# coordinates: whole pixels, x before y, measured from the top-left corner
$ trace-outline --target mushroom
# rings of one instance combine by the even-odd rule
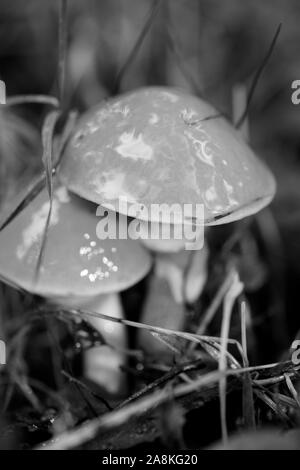
[[[102,103],[83,114],[66,149],[59,171],[60,180],[73,192],[87,199],[124,214],[128,214],[140,220],[139,232],[145,234],[149,226],[168,224],[174,226],[187,226],[194,223],[195,211],[187,217],[180,210],[171,221],[161,210],[159,217],[152,214],[151,207],[177,204],[181,209],[188,203],[193,209],[200,205],[203,209],[203,225],[208,226],[232,222],[253,214],[265,207],[273,198],[276,187],[274,177],[264,163],[258,159],[227,120],[205,101],[179,90],[166,87],[149,87],[125,94]],[[200,295],[206,276],[207,247],[192,254],[184,249],[186,240],[154,240],[149,238],[143,242],[153,251],[157,252],[155,267],[156,275],[164,279],[181,313],[174,315],[171,311],[160,316],[158,306],[145,310],[150,313],[146,319],[150,324],[151,310],[157,318],[153,320],[163,326],[181,327],[183,322],[182,307],[185,293],[191,302]],[[156,286],[162,289],[161,283],[157,281]],[[196,248],[201,248],[201,239]]]
[[[0,104],[5,104],[6,102],[6,90],[5,81],[4,83],[1,79],[0,81]]]
[[[35,283],[36,265],[40,250],[42,238],[49,209],[49,201],[46,189],[42,190],[13,221],[0,232],[0,277],[6,282],[48,299],[53,303],[74,308],[83,308],[117,317],[122,317],[122,309],[118,293],[134,284],[148,273],[152,260],[144,248],[131,240],[109,239],[100,239],[96,237],[97,225],[100,219],[96,215],[97,206],[70,193],[64,186],[56,186],[54,191],[51,216],[44,254],[38,278]],[[89,321],[101,333],[105,340],[113,349],[104,346],[91,348],[84,355],[85,375],[111,393],[120,393],[123,381],[118,367],[124,363],[124,350],[127,344],[124,326],[101,319],[94,318]],[[122,215],[118,220],[119,225],[128,223]]]

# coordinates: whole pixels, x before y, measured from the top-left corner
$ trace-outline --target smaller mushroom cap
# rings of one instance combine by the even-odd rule
[[[46,189],[42,190],[28,206],[13,219],[0,233],[0,276],[3,281],[35,294],[47,297],[54,297],[65,298],[69,296],[88,297],[108,293],[121,291],[134,284],[147,274],[151,265],[151,259],[148,253],[140,244],[129,239],[110,239],[100,240],[96,234],[96,227],[101,218],[96,215],[97,206],[70,193],[62,186],[58,186],[54,191],[52,211],[44,254],[37,282],[34,282],[36,267],[49,208],[49,201]],[[126,218],[122,216],[118,218],[118,224],[126,224]]]
[[[149,87],[128,93],[102,103],[83,114],[66,149],[59,172],[61,180],[70,190],[84,198],[126,214],[126,205],[120,203],[127,201],[138,209],[129,215],[153,222],[170,222],[168,211],[156,217],[148,209],[154,204],[180,204],[174,223],[186,223],[185,216],[180,209],[184,204],[203,205],[204,213],[200,224],[213,225],[237,220],[257,212],[271,201],[275,193],[275,181],[271,172],[243,141],[233,126],[205,101],[182,91],[165,87]],[[143,210],[146,206],[148,215]]]

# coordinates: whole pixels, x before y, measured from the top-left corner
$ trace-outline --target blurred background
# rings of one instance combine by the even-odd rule
[[[264,62],[278,26],[282,26],[274,48],[259,78],[248,113],[248,120],[251,145],[262,159],[266,161],[276,176],[278,187],[277,195],[271,206],[244,227],[237,243],[230,244],[233,233],[241,233],[234,227],[217,228],[208,238],[211,246],[210,273],[205,293],[198,306],[199,312],[211,299],[223,269],[221,259],[224,254],[224,242],[229,240],[230,256],[236,260],[253,313],[256,345],[253,357],[256,362],[275,361],[282,357],[300,328],[300,107],[291,103],[291,82],[300,78],[300,3],[296,0],[225,0],[181,0],[177,1],[131,0],[71,0],[68,7],[66,79],[66,110],[77,109],[81,112],[109,96],[146,85],[164,85],[180,87],[207,100],[231,119],[233,91],[238,84],[249,90],[256,72]],[[53,0],[0,0],[0,79],[6,82],[7,96],[30,94],[56,95],[58,71],[58,2]],[[0,109],[0,205],[4,206],[33,175],[41,171],[41,127],[48,108],[40,105],[22,105]],[[14,319],[17,325],[23,311],[30,309],[35,300],[17,294],[1,284],[0,291],[0,332],[3,337],[11,335],[8,320]],[[142,296],[144,287],[139,287],[124,295],[124,304],[129,304]],[[20,409],[21,397],[14,397],[13,422],[18,422],[15,411]],[[43,337],[35,333],[35,348],[44,347]],[[40,380],[46,380],[35,362]],[[219,327],[212,325],[211,334],[216,333]],[[218,437],[212,430],[211,440]],[[21,428],[29,426],[21,420]],[[27,356],[26,368],[31,366]],[[17,363],[16,370],[25,364]]]

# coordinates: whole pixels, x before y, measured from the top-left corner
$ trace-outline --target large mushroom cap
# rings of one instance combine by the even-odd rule
[[[212,107],[202,100],[176,89],[160,87],[152,87],[138,90],[100,104],[83,115],[66,150],[60,169],[60,178],[71,191],[87,199],[124,213],[127,211],[120,208],[120,201],[126,200],[148,208],[153,204],[204,204],[204,220],[206,224],[225,223],[255,213],[270,202],[275,192],[275,182],[271,173],[242,140],[235,129]],[[142,214],[137,212],[135,216],[149,220]]]
[[[52,212],[44,255],[37,283],[34,283],[36,266],[39,254],[44,229],[49,209],[48,193],[45,189],[8,225],[0,233],[0,276],[4,281],[20,287],[32,293],[47,297],[66,297],[71,296],[88,297],[100,294],[120,291],[134,284],[144,276],[150,268],[151,262],[149,254],[139,243],[128,240],[109,239],[103,240],[97,239],[96,228],[100,218],[96,216],[97,206],[68,192],[65,187],[56,187],[53,200]],[[125,217],[120,216],[119,223],[126,223]]]

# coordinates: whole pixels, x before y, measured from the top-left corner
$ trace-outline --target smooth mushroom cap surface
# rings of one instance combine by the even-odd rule
[[[70,296],[87,298],[97,295],[121,291],[134,284],[147,274],[151,265],[151,258],[147,251],[137,242],[130,240],[111,239],[101,240],[96,236],[96,227],[101,218],[96,215],[97,206],[76,196],[69,193],[65,187],[61,186],[55,189],[51,217],[44,255],[37,283],[35,283],[35,272],[45,225],[49,209],[49,201],[46,189],[42,190],[15,219],[0,232],[0,277],[3,281],[35,294],[47,297],[58,297],[62,299]],[[120,216],[119,223],[127,223],[125,217]]]
[[[211,225],[236,220],[256,212],[269,203],[275,194],[276,187],[273,175],[244,142],[232,125],[211,106],[203,100],[176,89],[164,87],[149,87],[128,93],[102,103],[83,114],[66,149],[59,171],[59,176],[64,184],[73,192],[87,199],[126,214],[126,207],[120,209],[120,201],[135,202],[140,209],[130,215],[149,221],[149,217],[143,213],[143,207],[149,208],[151,204],[204,204],[204,224]],[[182,223],[182,210],[175,222]],[[164,221],[154,217],[150,221]]]

